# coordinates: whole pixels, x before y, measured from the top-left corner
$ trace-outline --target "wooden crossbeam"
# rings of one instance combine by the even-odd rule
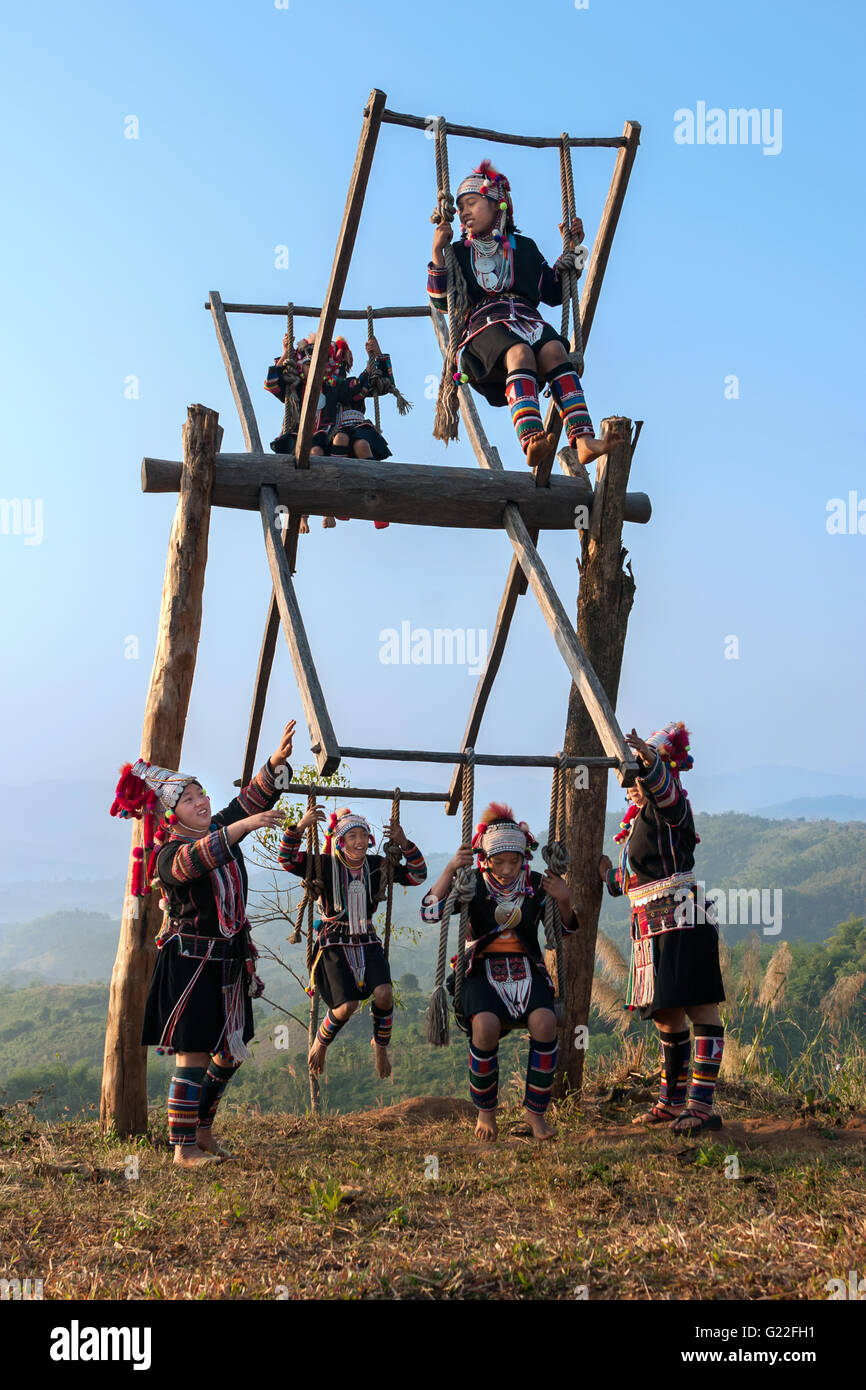
[[[639,143],[641,126],[636,122],[626,121],[606,200],[583,285],[580,306],[584,348],[588,342],[615,233]],[[487,702],[500,666],[518,597],[527,590],[527,578],[515,555],[511,562],[484,670],[479,677],[462,742],[462,747],[473,747],[476,743]],[[456,765],[450,785],[447,814],[455,815],[460,799],[461,769]],[[560,436],[561,420],[552,400],[545,418],[545,430]],[[468,394],[468,388],[461,388],[461,411],[471,441],[476,430],[477,411],[474,407],[471,429],[464,413],[464,401]],[[441,347],[444,341],[442,325],[432,315]],[[545,476],[538,476],[539,485],[546,481]],[[530,532],[534,545],[538,534]]]
[[[292,783],[285,789],[287,793],[311,793],[324,796],[336,796],[339,800],[362,799],[375,799],[392,801],[396,789],[376,789],[347,787],[322,784]],[[445,794],[441,792],[430,792],[410,791],[400,788],[400,801],[431,802],[444,802]],[[243,785],[239,780],[235,785]]]
[[[335,736],[311,653],[290,573],[278,521],[276,492],[270,487],[262,487],[260,497],[260,510],[268,559],[279,615],[291,657],[295,676],[311,738],[311,746],[320,775],[332,775],[340,765],[340,749]]]
[[[225,314],[236,313],[286,317],[288,304],[266,305],[239,303],[223,303],[222,308]],[[373,319],[427,318],[430,312],[429,304],[418,306],[389,306],[373,309]],[[336,319],[367,321],[367,308],[357,310],[340,308],[335,315]],[[322,307],[304,306],[292,304],[294,318],[304,317],[320,319]],[[205,308],[211,309],[210,301],[206,301]]]
[[[216,290],[209,293],[209,303],[216,331],[218,342],[239,416],[247,450],[258,454],[262,454],[262,443],[252,403],[220,296]]]
[[[539,137],[507,134],[483,128],[446,122],[446,134],[481,139],[487,141],[534,148],[558,148],[561,144],[561,137]],[[431,132],[435,125],[435,118],[415,116],[385,109],[382,116],[382,122]],[[624,137],[570,137],[568,143],[572,148],[618,148],[625,143]]]
[[[570,756],[561,760],[558,756],[517,754],[483,754],[473,750],[473,760],[476,765],[515,767],[537,767],[554,768],[562,763],[566,768],[589,767],[615,767],[619,765],[619,757],[588,757]],[[468,756],[466,752],[369,748],[350,746],[343,746],[341,750],[343,758],[404,762],[446,763],[457,762],[461,765],[467,762]]]
[[[594,492],[585,477],[557,477],[545,488],[537,488],[528,469],[524,472],[486,471],[480,475],[477,468],[458,468],[367,459],[313,459],[308,470],[286,468],[284,457],[270,454],[221,454],[216,461],[211,505],[258,511],[261,486],[273,487],[279,504],[294,512],[440,527],[491,529],[501,527],[505,503],[517,502],[529,526],[538,529],[570,530],[575,524],[575,507],[591,508]],[[150,493],[177,491],[181,483],[180,462],[146,457],[142,463],[142,491]],[[626,519],[640,523],[648,520],[652,510],[647,495],[632,492],[627,496]]]

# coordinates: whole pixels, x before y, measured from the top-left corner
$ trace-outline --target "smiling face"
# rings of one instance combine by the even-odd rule
[[[636,805],[640,808],[646,805],[648,800],[647,795],[641,783],[637,781],[630,786],[626,788],[626,795],[630,802]]]
[[[194,781],[187,785],[174,807],[174,812],[182,826],[194,831],[203,832],[208,831],[212,818],[211,806],[209,798],[199,783]]]
[[[346,858],[356,863],[365,857],[369,844],[369,834],[361,827],[354,827],[343,836],[342,845]]]
[[[457,199],[458,212],[464,229],[472,232],[473,237],[483,237],[491,231],[495,223],[497,215],[496,205],[489,199],[479,194],[466,193]]]
[[[510,884],[519,875],[523,862],[523,856],[517,852],[502,852],[487,857],[487,863],[495,878],[503,885]]]

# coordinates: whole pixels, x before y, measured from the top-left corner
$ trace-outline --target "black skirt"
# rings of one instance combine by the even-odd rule
[[[515,1018],[488,978],[486,967],[487,959],[497,959],[495,954],[491,957],[478,957],[463,982],[460,1013],[455,1010],[455,1016],[459,1025],[464,1031],[469,1032],[472,1018],[475,1014],[485,1012],[494,1014],[501,1021],[503,1034],[513,1030],[527,1028],[529,1015],[537,1009],[554,1009],[555,996],[551,979],[546,970],[535,965],[528,958],[524,958],[531,977],[530,989],[526,1009],[520,1016]],[[449,992],[453,994],[453,974],[446,983]]]
[[[328,441],[328,446],[325,451],[328,456],[332,455],[334,450],[333,436],[338,433],[346,434],[350,443],[345,447],[349,456],[353,456],[353,444],[359,440],[364,440],[369,444],[373,459],[382,460],[391,456],[391,451],[385,439],[372,423],[365,424],[332,426],[329,432]]]
[[[270,442],[270,447],[273,452],[280,454],[294,454],[297,434],[292,432],[282,434]],[[327,430],[320,430],[313,434],[310,446],[312,448],[318,447],[327,453],[328,435]]]
[[[705,922],[698,922],[692,927],[664,932],[653,940],[653,958],[655,978],[653,999],[649,1005],[639,1007],[641,1019],[650,1019],[659,1010],[725,1002],[719,958],[717,929]]]
[[[486,327],[473,337],[459,355],[460,369],[467,374],[471,385],[493,406],[506,406],[505,384],[508,373],[504,361],[505,354],[514,345],[530,346],[534,354],[548,342],[558,341],[568,354],[570,344],[545,321],[540,338],[535,344],[531,344],[507,327],[505,322],[496,322]]]
[[[159,951],[146,1002],[141,1041],[142,1045],[166,1046],[177,1052],[215,1053],[226,1047],[226,1000],[234,985],[239,981],[244,1013],[243,1041],[248,1042],[254,1035],[252,1002],[248,990],[248,977],[243,956],[243,942],[238,940],[232,943],[233,951],[226,959],[203,963],[201,959],[181,954],[179,939],[175,937]],[[188,997],[181,1006],[181,999],[201,966],[200,973]],[[217,948],[226,951],[222,941],[217,941]]]
[[[367,999],[377,986],[391,983],[390,969],[381,944],[373,943],[360,948],[364,951],[364,966],[363,987],[359,987],[347,961],[345,950],[337,946],[325,947],[315,969],[315,982],[322,998],[328,1007],[337,1007],[346,1002]]]

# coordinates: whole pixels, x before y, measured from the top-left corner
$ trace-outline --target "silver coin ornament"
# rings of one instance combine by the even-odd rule
[[[495,919],[498,925],[511,928],[516,927],[522,921],[522,910],[519,904],[513,901],[503,901],[496,905],[494,912]]]

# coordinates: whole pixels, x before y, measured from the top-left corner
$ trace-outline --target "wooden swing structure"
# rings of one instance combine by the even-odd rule
[[[336,320],[365,320],[369,333],[376,320],[429,317],[445,358],[451,329],[446,316],[428,305],[346,309],[341,304],[378,136],[385,123],[430,132],[430,119],[389,111],[384,93],[375,88],[367,103],[327,291],[321,307],[224,302],[215,289],[207,300],[247,449],[244,454],[222,453],[216,414],[201,406],[190,407],[182,462],[145,457],[142,466],[142,491],[180,493],[169,551],[157,651],[145,717],[142,757],[178,766],[198,640],[210,506],[259,510],[272,585],[239,781],[244,785],[254,773],[267,691],[280,626],[288,647],[318,775],[332,777],[344,758],[451,765],[450,783],[442,792],[292,783],[283,791],[345,798],[389,800],[398,815],[401,800],[439,802],[450,816],[462,807],[463,842],[472,839],[474,767],[546,767],[554,771],[547,861],[564,862],[556,847],[564,831],[566,772],[577,767],[612,768],[622,786],[633,782],[638,769],[606,694],[536,548],[541,529],[573,529],[581,507],[591,536],[599,523],[610,463],[629,458],[638,438],[625,418],[628,440],[597,461],[595,489],[570,448],[559,451],[564,477],[551,477],[553,457],[531,474],[521,458],[521,471],[506,470],[487,436],[468,386],[457,386],[460,417],[480,469],[365,459],[309,459],[317,408]],[[505,529],[514,551],[489,648],[459,748],[447,751],[359,746],[341,743],[335,733],[309,645],[294,585],[300,518],[306,514],[461,528]],[[489,754],[475,748],[518,601],[531,588],[597,734],[604,756]],[[318,327],[299,415],[294,456],[266,453],[229,324],[229,314],[270,315],[317,319]],[[574,212],[571,149],[596,147],[616,149],[615,167],[578,304],[576,274],[566,277],[563,328],[573,307],[572,354],[583,357],[640,137],[640,125],[627,121],[621,136],[600,138],[519,136],[439,120],[435,135],[439,208],[443,208],[442,152],[447,194],[447,135],[560,151],[565,226]],[[140,914],[137,903],[125,913],[112,983],[101,1120],[123,1133],[142,1132],[141,1096],[125,1097],[152,959],[151,905]],[[459,1003],[468,904],[459,880],[451,896],[461,904],[455,996]],[[645,493],[627,493],[623,519],[645,524],[652,510]],[[450,898],[440,945],[436,992],[441,1004]],[[394,856],[386,843],[387,938],[390,927]],[[557,950],[557,990],[561,979],[561,931],[548,920],[548,946]],[[561,425],[552,399],[543,428],[558,437]],[[311,948],[313,895],[309,884],[302,908],[309,909],[308,962]],[[311,1040],[316,1027],[315,999],[310,1018]]]

